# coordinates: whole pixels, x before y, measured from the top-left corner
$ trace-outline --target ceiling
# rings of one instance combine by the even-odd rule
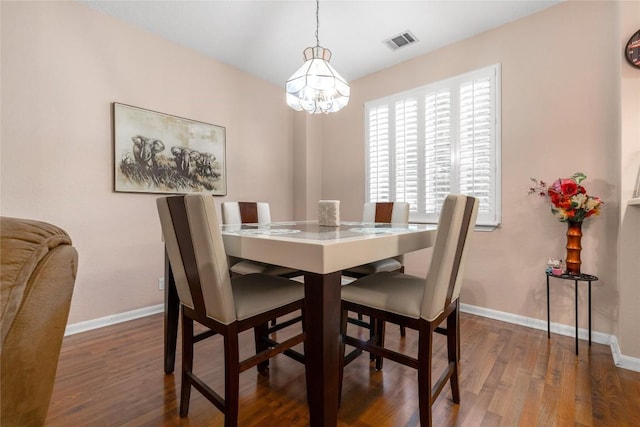
[[[316,15],[316,2],[309,0],[285,1],[210,0],[206,1],[146,1],[77,0],[90,7],[240,69],[277,85],[282,85],[303,63],[302,51],[309,46],[315,46]],[[333,52],[331,64],[348,81],[353,80],[491,29],[557,4],[562,0],[440,1],[431,0],[409,1],[322,0],[319,6],[319,43]],[[420,41],[394,51],[388,48],[384,40],[410,30]]]

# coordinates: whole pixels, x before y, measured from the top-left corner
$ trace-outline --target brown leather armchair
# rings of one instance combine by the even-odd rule
[[[1,269],[0,320],[1,332],[0,365],[1,394],[0,399],[0,426],[40,426],[44,425],[53,388],[59,355],[68,316],[77,269],[78,254],[66,232],[58,227],[43,222],[18,218],[0,217],[1,252],[0,257]]]

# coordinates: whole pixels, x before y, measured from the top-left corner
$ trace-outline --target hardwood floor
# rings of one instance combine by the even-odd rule
[[[614,367],[609,347],[580,341],[580,356],[574,356],[574,338],[554,335],[548,341],[545,332],[466,314],[461,315],[461,405],[452,404],[450,388],[446,387],[434,406],[434,426],[640,426],[640,373]],[[189,417],[182,419],[178,417],[180,351],[177,356],[176,373],[164,376],[162,354],[163,316],[155,315],[113,326],[67,337],[64,341],[46,426],[223,426],[223,418],[220,412],[196,391],[192,390]],[[346,367],[339,425],[356,427],[401,426],[418,426],[417,383],[415,370],[385,360],[383,371],[375,372],[367,357],[363,355]],[[265,427],[308,426],[304,366],[281,355],[273,359],[267,376],[260,375],[253,369],[240,375],[240,425]],[[223,391],[221,342],[219,337],[213,337],[196,345],[195,369],[217,390]],[[387,342],[409,352],[416,353],[416,334],[408,329],[406,338],[400,339],[398,327],[387,327]],[[437,371],[444,365],[446,358],[443,337],[437,337],[434,367]],[[249,332],[242,335],[242,350],[247,354],[253,350],[253,337]]]

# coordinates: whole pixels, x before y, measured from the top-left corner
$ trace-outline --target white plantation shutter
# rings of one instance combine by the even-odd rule
[[[410,210],[416,210],[418,205],[418,169],[419,165],[418,152],[418,140],[417,127],[418,123],[417,108],[418,102],[416,98],[410,98],[395,103],[395,145],[394,149],[395,159],[395,193],[392,199],[410,203]]]
[[[427,93],[425,97],[425,139],[424,174],[425,178],[423,219],[432,222],[437,222],[440,209],[445,198],[451,191],[452,143],[451,91],[447,88],[433,92]]]
[[[478,216],[489,216],[494,209],[493,204],[495,197],[492,184],[495,167],[495,161],[492,148],[495,133],[494,120],[494,114],[491,78],[485,78],[463,83],[460,87],[460,116],[459,173],[459,187],[461,193],[478,197],[480,204]]]
[[[368,127],[369,131],[368,146],[368,192],[369,196],[372,200],[381,201],[390,200],[390,182],[389,184],[391,165],[390,167],[389,113],[389,108],[385,104],[379,107],[370,109],[368,116]]]
[[[449,193],[460,193],[479,197],[480,203],[477,225],[495,226],[500,223],[500,73],[499,64],[430,85],[367,103],[365,124],[367,161],[366,168],[367,189],[365,197],[367,201],[405,201],[411,203],[410,220],[417,222],[437,222],[443,200]]]

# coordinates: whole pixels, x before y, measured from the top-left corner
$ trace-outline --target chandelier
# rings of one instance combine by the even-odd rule
[[[331,51],[319,45],[318,31],[319,27],[319,0],[316,0],[316,46],[304,49],[304,63],[286,82],[286,100],[288,105],[295,110],[300,111],[304,110],[311,114],[335,112],[347,105],[350,94],[350,89],[348,84],[340,74],[330,65]]]

